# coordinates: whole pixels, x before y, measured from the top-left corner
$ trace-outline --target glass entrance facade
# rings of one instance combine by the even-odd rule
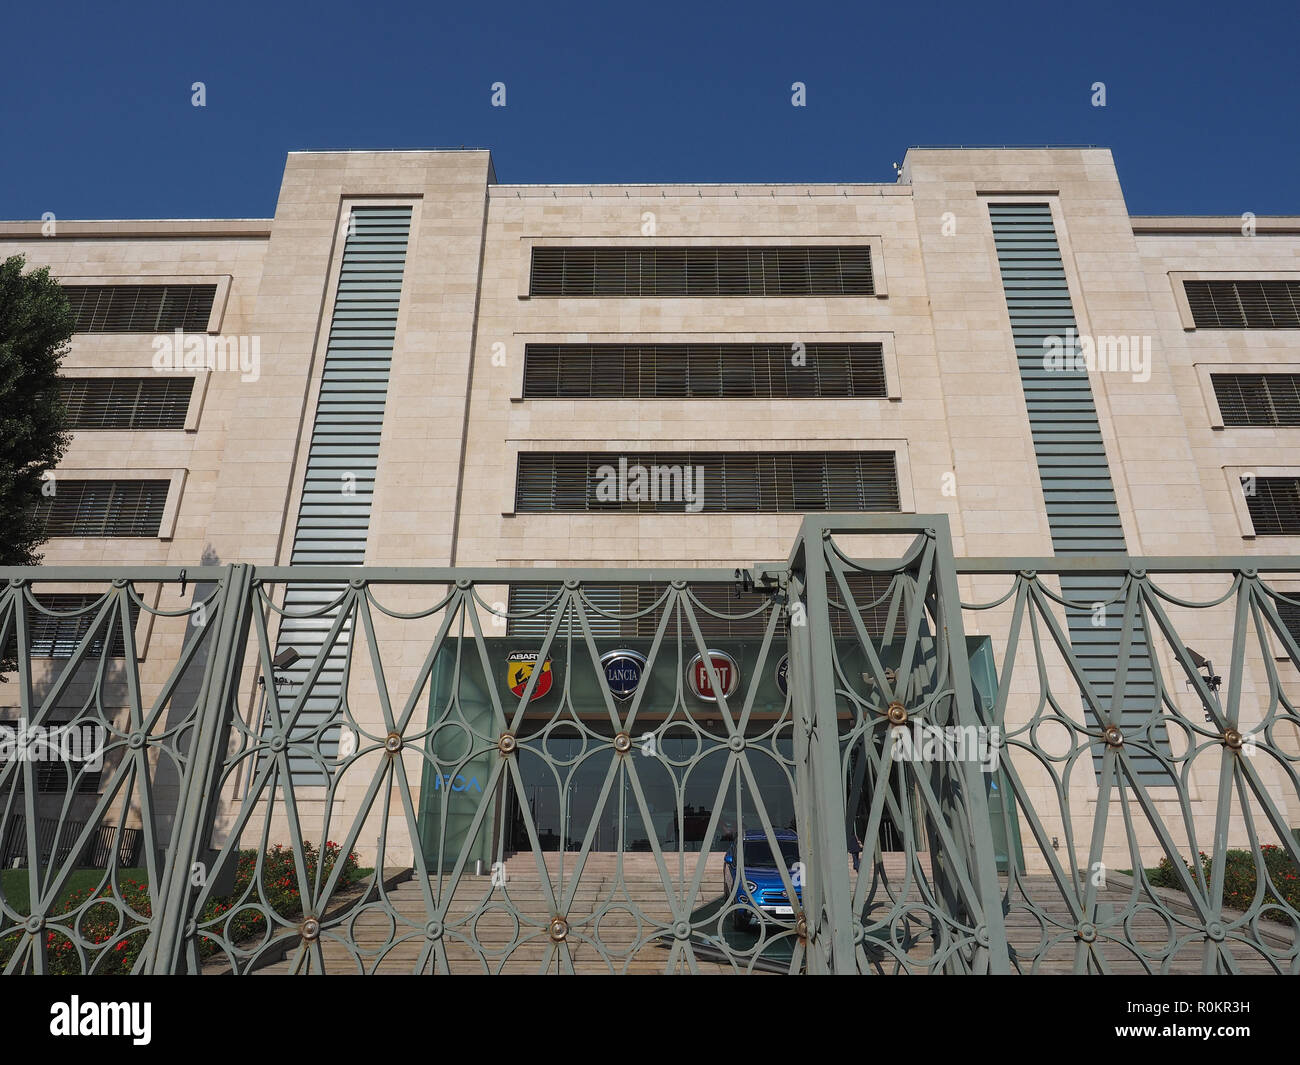
[[[493,724],[491,684],[508,719],[518,706],[520,667],[540,668],[527,658],[541,640],[487,638],[489,679],[478,654],[461,654],[452,643],[433,673],[427,748],[434,763],[425,769],[421,805],[421,825],[426,861],[434,868],[459,852],[469,832],[475,837],[470,856],[486,862],[521,851],[578,851],[589,841],[591,851],[665,851],[725,850],[740,835],[770,826],[773,831],[796,830],[794,731],[784,685],[785,640],[774,640],[764,653],[761,640],[724,638],[709,643],[737,661],[739,679],[727,707],[736,717],[749,706],[742,756],[733,751],[717,705],[697,696],[689,686],[689,651],[664,645],[643,675],[641,700],[627,734],[628,749],[620,754],[614,743],[618,727],[626,727],[632,701],[606,700],[605,675],[579,640],[563,658],[555,654],[518,729],[513,769],[491,784],[497,728]],[[862,839],[876,785],[857,748],[841,737],[846,750],[846,852],[850,833]],[[866,852],[904,850],[904,832],[887,805],[877,841],[863,844]],[[602,654],[617,647],[647,653],[652,641],[640,638],[609,639],[596,649]],[[892,810],[917,809],[895,793]],[[848,645],[839,652],[846,663],[857,662]]]
[[[519,765],[524,784],[522,797],[512,788],[506,789],[504,821],[508,851],[530,850],[527,822],[531,817],[542,850],[579,850],[590,831],[593,851],[650,851],[652,838],[665,850],[722,849],[742,831],[762,828],[760,805],[774,830],[796,829],[792,782],[792,739],[787,728],[754,737],[745,751],[756,789],[743,772],[728,771],[730,753],[724,741],[712,740],[703,753],[696,737],[670,734],[654,742],[659,757],[649,755],[649,733],[635,744],[635,767],[610,766],[617,757],[606,739],[599,749],[584,755],[584,739],[551,737],[545,745],[551,763],[534,754],[522,754]],[[566,779],[557,779],[555,765],[573,767]]]

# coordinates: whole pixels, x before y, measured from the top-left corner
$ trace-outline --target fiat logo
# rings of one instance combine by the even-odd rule
[[[707,654],[722,690],[722,697],[728,697],[736,691],[739,683],[739,667],[734,658],[725,652],[710,649]],[[687,675],[688,683],[693,693],[702,700],[713,702],[718,701],[710,683],[707,666],[703,655],[697,654],[688,664]]]

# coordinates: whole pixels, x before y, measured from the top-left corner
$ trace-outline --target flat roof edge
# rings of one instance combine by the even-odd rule
[[[55,219],[50,222],[39,220],[0,220],[0,239],[62,239],[95,237],[99,238],[188,237],[269,237],[274,219],[167,219],[87,220]],[[54,232],[45,232],[52,222]]]
[[[490,148],[461,146],[460,147],[388,148],[321,148],[292,149],[285,153],[289,155],[304,154],[389,154],[400,153],[415,154],[437,152],[491,152]]]
[[[687,195],[691,193],[717,195],[734,191],[738,195],[826,196],[831,195],[912,195],[912,186],[889,182],[641,182],[631,183],[602,183],[580,184],[556,183],[497,183],[490,186],[490,195],[537,196],[547,194],[610,196],[622,192],[630,196],[634,191],[639,195]]]
[[[1242,215],[1212,216],[1142,216],[1132,215],[1130,219],[1134,234],[1232,234],[1244,236],[1243,230],[1246,220]],[[1255,233],[1288,234],[1300,234],[1300,216],[1261,216],[1253,216]]]

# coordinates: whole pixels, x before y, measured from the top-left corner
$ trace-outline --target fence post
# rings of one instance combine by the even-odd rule
[[[955,774],[960,780],[964,809],[956,809],[949,825],[959,839],[968,832],[969,871],[982,908],[982,926],[976,930],[977,940],[985,954],[989,973],[1002,974],[1011,972],[1010,954],[1003,912],[987,793],[987,778],[973,761],[963,759],[955,763]],[[949,524],[946,515],[928,515],[925,520],[934,524],[925,533],[934,538],[934,586],[936,606],[936,638],[947,643],[953,693],[952,718],[960,727],[984,727],[988,725],[977,713],[966,645],[959,586]]]
[[[217,625],[195,711],[194,736],[181,786],[175,826],[165,855],[159,888],[155,895],[155,930],[138,971],[162,976],[183,971],[184,949],[192,917],[190,910],[196,896],[191,881],[193,866],[210,834],[219,802],[221,772],[237,691],[250,618],[253,567],[244,563],[228,566],[215,613]]]
[[[792,559],[792,570],[802,561],[802,574],[791,574],[791,596],[801,592],[801,610],[792,610],[790,633],[790,687],[792,691],[798,775],[801,841],[808,860],[803,896],[808,946],[809,973],[852,973],[857,971],[846,835],[845,802],[835,688],[835,674],[827,592],[823,527],[805,518]]]

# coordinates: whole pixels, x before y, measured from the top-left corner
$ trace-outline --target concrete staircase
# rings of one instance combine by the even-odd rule
[[[322,955],[327,973],[364,972],[540,973],[573,971],[577,973],[663,973],[669,969],[674,939],[658,935],[674,918],[658,865],[651,854],[594,853],[588,856],[566,911],[568,930],[561,948],[550,937],[549,925],[556,912],[533,854],[517,854],[506,863],[504,885],[494,886],[490,876],[463,876],[448,906],[439,958],[428,951],[429,900],[446,887],[434,876],[426,886],[409,879],[387,893],[388,906],[398,915],[399,925],[378,903],[372,903],[347,927],[357,953],[327,935],[322,936]],[[689,913],[722,896],[722,853],[707,854],[703,883]],[[552,853],[544,855],[553,893],[569,892],[578,856],[569,854]],[[693,876],[698,855],[687,855],[685,866],[669,859],[669,881],[678,895]],[[696,966],[700,972],[733,972],[732,965],[697,957]],[[293,972],[293,955],[261,972]],[[682,952],[675,969],[690,972],[690,963]],[[716,917],[709,932],[717,935]]]

